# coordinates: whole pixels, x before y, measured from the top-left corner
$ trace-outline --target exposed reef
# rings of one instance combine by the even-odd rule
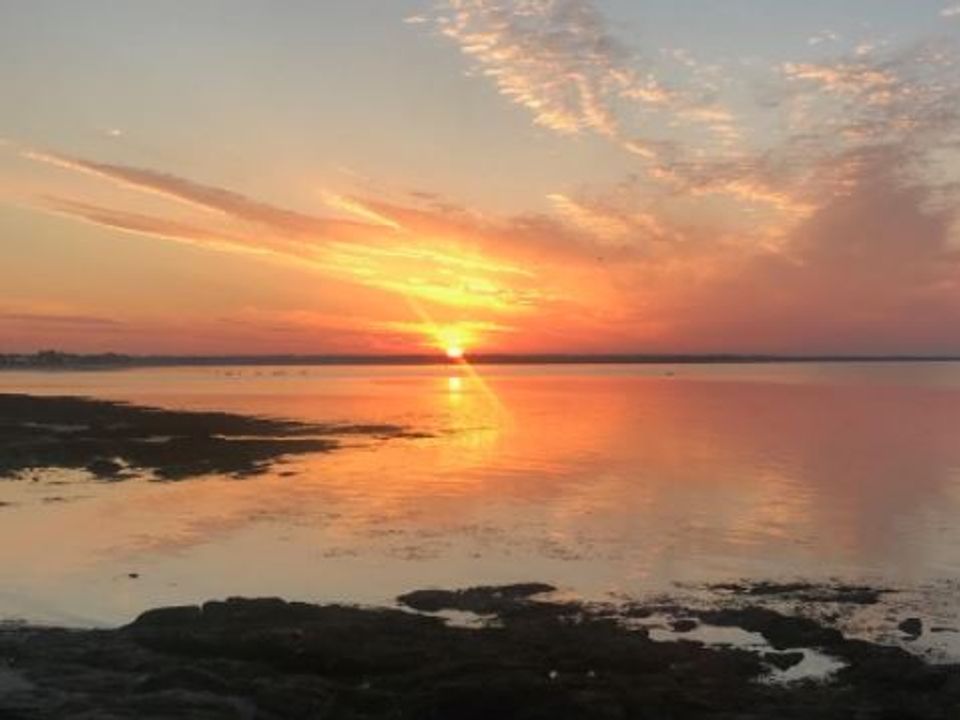
[[[205,474],[251,475],[263,472],[284,456],[335,450],[344,436],[386,438],[413,435],[395,425],[345,424],[318,424],[217,412],[175,411],[79,397],[46,397],[0,393],[0,478],[19,478],[27,471],[51,468],[85,470],[100,480],[122,480],[145,472],[164,480],[178,480]]]
[[[826,585],[807,582],[796,582],[782,583],[762,581],[750,583],[725,583],[709,585],[709,589],[744,596],[768,596],[813,603],[833,603],[867,605],[877,604],[883,596],[892,592],[890,589],[840,583]]]
[[[526,584],[455,591],[422,591],[403,596],[406,603],[435,610],[474,609],[484,613],[488,621],[477,628],[450,626],[440,617],[398,610],[314,605],[271,599],[240,599],[147,611],[129,626],[114,630],[80,631],[18,627],[0,630],[0,718],[93,718],[256,718],[483,719],[495,718],[580,719],[847,719],[927,718],[937,720],[960,717],[960,667],[932,665],[902,649],[847,638],[839,631],[815,621],[752,607],[672,610],[706,624],[737,626],[764,634],[781,652],[763,652],[684,641],[657,642],[646,628],[632,625],[609,607],[538,598],[550,586]],[[815,648],[843,661],[843,667],[822,682],[769,683],[777,668],[789,668],[802,660],[803,649]]]

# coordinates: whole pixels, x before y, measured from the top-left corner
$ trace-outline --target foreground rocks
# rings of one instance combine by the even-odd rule
[[[271,599],[239,599],[147,612],[127,627],[102,632],[10,627],[0,632],[0,718],[199,718],[298,718],[487,719],[499,718],[681,718],[954,719],[960,716],[960,667],[929,665],[904,650],[848,639],[834,629],[760,608],[681,610],[701,622],[737,625],[764,634],[781,653],[761,653],[689,642],[654,642],[643,628],[630,629],[608,609],[565,603],[537,602],[535,594],[548,586],[530,585],[404,596],[412,604],[429,604],[433,610],[479,605],[492,623],[478,629],[450,626],[437,617],[396,610],[314,605]],[[788,667],[798,662],[799,649],[815,646],[849,664],[827,682],[781,685],[764,682],[774,666]]]

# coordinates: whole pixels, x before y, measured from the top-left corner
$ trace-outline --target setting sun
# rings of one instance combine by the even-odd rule
[[[432,341],[428,345],[443,353],[449,360],[456,361],[462,360],[465,356],[467,347],[475,346],[479,339],[475,331],[476,323],[462,321],[448,324],[437,324],[429,323],[425,329],[429,336],[432,336]]]

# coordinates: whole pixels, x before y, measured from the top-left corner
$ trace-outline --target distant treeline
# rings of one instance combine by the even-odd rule
[[[114,353],[79,354],[47,350],[30,354],[0,354],[0,369],[86,369],[138,367],[187,366],[298,366],[323,365],[448,365],[466,362],[473,364],[717,364],[795,362],[939,362],[960,360],[958,356],[887,355],[774,355],[750,354],[475,354],[465,360],[452,360],[440,354],[371,355],[288,355],[210,356],[130,355]]]
[[[0,368],[65,368],[85,366],[102,366],[135,365],[146,359],[114,353],[90,354],[79,354],[69,353],[52,350],[45,350],[30,354],[0,354]]]

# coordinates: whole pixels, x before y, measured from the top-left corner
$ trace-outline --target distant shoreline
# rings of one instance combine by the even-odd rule
[[[636,365],[677,364],[690,365],[800,363],[941,363],[960,361],[960,356],[892,355],[777,355],[755,354],[482,354],[470,355],[464,360],[450,359],[438,354],[376,355],[232,355],[224,356],[122,355],[113,353],[88,355],[47,351],[33,354],[0,354],[0,370],[107,370],[129,368],[179,367],[310,366],[453,366],[466,363],[476,365]]]

